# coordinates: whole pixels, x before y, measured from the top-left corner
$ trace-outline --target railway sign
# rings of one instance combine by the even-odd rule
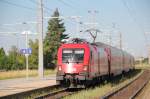
[[[32,53],[32,49],[30,48],[26,48],[28,49],[22,49],[19,51],[23,54],[31,54]]]

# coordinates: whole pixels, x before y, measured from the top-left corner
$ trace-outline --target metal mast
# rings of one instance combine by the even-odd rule
[[[39,39],[38,37],[39,43],[39,50],[38,48],[39,52],[38,59],[39,59],[38,68],[38,73],[40,78],[43,78],[44,76],[44,71],[43,67],[44,69],[43,64],[43,5],[42,0],[39,0],[38,7],[38,27]]]
[[[122,33],[120,31],[119,36],[120,40],[119,41],[119,46],[121,50],[122,48]]]

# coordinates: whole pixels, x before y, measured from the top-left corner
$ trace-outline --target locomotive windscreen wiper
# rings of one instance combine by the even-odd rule
[[[66,62],[67,63],[69,64],[69,61],[67,59]]]

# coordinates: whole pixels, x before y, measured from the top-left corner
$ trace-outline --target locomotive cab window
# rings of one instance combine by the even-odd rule
[[[65,63],[83,63],[84,57],[84,49],[63,49],[62,54],[62,62]]]

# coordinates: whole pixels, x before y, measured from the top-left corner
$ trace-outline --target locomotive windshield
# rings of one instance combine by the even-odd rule
[[[82,49],[64,49],[62,53],[62,62],[65,63],[83,63],[84,55],[84,50]]]

